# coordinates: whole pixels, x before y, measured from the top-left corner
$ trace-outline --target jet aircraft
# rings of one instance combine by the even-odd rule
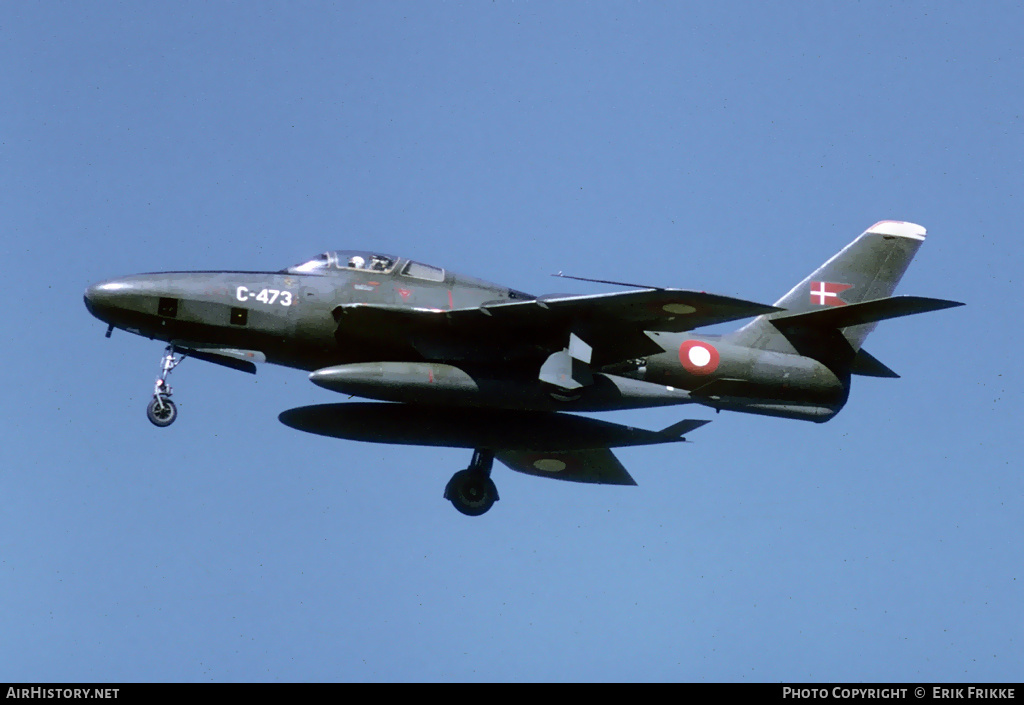
[[[117,328],[167,343],[147,415],[152,424],[168,427],[178,415],[167,376],[187,356],[255,374],[257,363],[272,363],[305,370],[314,384],[340,393],[379,401],[301,406],[278,416],[288,426],[320,435],[375,442],[472,448],[472,463],[449,480],[444,495],[464,515],[483,515],[499,497],[490,475],[494,458],[519,472],[571,481],[629,485],[636,483],[609,449],[624,446],[676,442],[708,420],[684,420],[658,432],[567,414],[683,404],[820,422],[831,420],[847,402],[852,376],[899,377],[861,346],[881,320],[963,305],[955,301],[891,294],[926,236],[925,228],[909,222],[883,221],[872,226],[771,305],[695,291],[626,285],[634,290],[592,295],[532,295],[399,256],[366,251],[332,251],[279,271],[221,271],[165,272],[127,276],[92,285],[84,292],[87,310],[108,324],[107,337]],[[733,333],[714,335],[691,332],[700,327],[751,318]]]

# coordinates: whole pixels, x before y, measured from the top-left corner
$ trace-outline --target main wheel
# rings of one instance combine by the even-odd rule
[[[174,402],[166,398],[161,398],[154,396],[147,408],[147,416],[150,422],[159,427],[165,427],[173,423],[177,416],[177,411]]]
[[[455,473],[446,487],[444,497],[449,500],[458,511],[469,516],[478,516],[488,511],[498,498],[497,490],[492,480],[485,474],[467,469]]]

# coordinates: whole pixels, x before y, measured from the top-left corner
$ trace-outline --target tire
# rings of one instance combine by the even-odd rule
[[[147,416],[150,422],[158,427],[167,427],[175,421],[177,416],[177,410],[174,402],[169,399],[154,397],[150,402],[147,408]]]
[[[467,469],[455,473],[446,487],[444,496],[451,501],[456,510],[468,516],[478,516],[483,514],[491,508],[498,497],[496,487],[491,479],[482,473]]]

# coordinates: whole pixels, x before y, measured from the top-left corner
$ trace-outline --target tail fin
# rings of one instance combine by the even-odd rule
[[[730,336],[733,342],[750,347],[782,352],[797,352],[848,367],[867,336],[883,318],[936,309],[922,305],[919,310],[909,310],[893,314],[893,306],[881,305],[882,310],[866,316],[867,309],[880,308],[874,304],[866,308],[858,306],[860,316],[827,315],[823,313],[840,307],[889,298],[925,238],[926,228],[912,223],[895,221],[882,221],[872,226],[792,289],[774,305],[787,311],[760,316]],[[821,311],[823,315],[809,315]]]

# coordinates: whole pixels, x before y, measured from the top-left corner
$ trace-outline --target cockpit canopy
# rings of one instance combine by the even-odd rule
[[[340,250],[323,253],[315,258],[304,263],[287,268],[287,273],[304,274],[327,273],[332,270],[364,270],[386,274],[391,272],[398,260],[395,256],[380,254],[366,251]]]
[[[324,253],[309,261],[285,269],[285,273],[298,274],[327,274],[344,271],[361,271],[372,272],[383,275],[391,274],[401,259],[395,256],[366,251],[346,250],[339,250]],[[445,278],[445,271],[437,267],[407,260],[401,270],[401,274],[408,277],[429,281],[442,282]]]

